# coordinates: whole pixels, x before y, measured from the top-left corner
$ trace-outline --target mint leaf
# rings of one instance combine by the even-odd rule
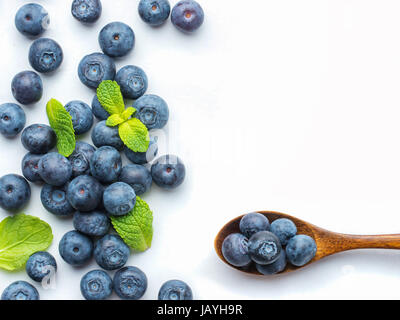
[[[135,152],[145,152],[148,150],[150,138],[149,137],[149,133],[147,127],[137,118],[127,120],[119,125],[119,135],[121,139],[128,148]]]
[[[123,113],[119,114],[113,114],[107,118],[106,125],[111,127],[116,126],[128,120],[136,111],[136,109],[132,107],[128,107]]]
[[[55,132],[57,137],[57,148],[60,154],[66,157],[72,154],[75,149],[76,142],[74,129],[73,128],[72,118],[61,103],[55,99],[51,99],[46,106],[46,110],[50,125]]]
[[[125,109],[125,106],[122,94],[120,90],[120,86],[114,81],[108,80],[104,80],[106,81],[101,82],[97,90],[97,97],[99,101],[102,106],[110,115],[123,113]]]
[[[153,229],[152,225],[153,219],[153,215],[147,203],[137,196],[135,207],[131,212],[124,216],[111,216],[111,221],[115,229],[127,245],[131,247],[134,250],[142,252],[148,249],[151,245],[153,233]]]
[[[19,213],[18,215],[8,217],[0,222],[0,268],[11,271],[17,270],[23,267],[28,259],[34,252],[46,250],[52,242],[53,238],[51,227],[45,222],[36,217]]]

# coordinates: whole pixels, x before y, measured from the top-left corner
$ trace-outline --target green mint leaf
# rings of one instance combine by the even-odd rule
[[[123,113],[125,109],[125,106],[122,94],[120,90],[120,86],[114,81],[108,80],[104,80],[106,81],[101,82],[97,90],[97,97],[99,101],[102,106],[110,115]]]
[[[136,111],[136,109],[132,107],[128,107],[123,113],[119,114],[113,114],[109,117],[108,118],[106,122],[106,125],[111,127],[116,126],[128,120]]]
[[[53,238],[51,227],[45,222],[36,217],[23,214],[18,214],[6,218],[0,222],[0,268],[10,271],[18,270],[23,267],[28,259],[34,252],[46,250],[52,242]]]
[[[50,125],[55,132],[57,137],[57,148],[59,153],[67,157],[72,154],[75,149],[76,139],[71,116],[60,102],[55,99],[52,99],[47,103],[46,110]]]
[[[136,109],[132,107],[128,107],[122,114],[122,118],[123,116],[124,120],[128,120],[135,112],[136,114]]]
[[[150,138],[149,137],[149,133],[147,128],[140,120],[136,118],[132,118],[123,123],[119,125],[119,135],[121,139],[128,148],[135,152],[145,152],[148,150]]]
[[[147,203],[137,196],[135,207],[131,212],[124,216],[111,216],[111,221],[115,229],[127,245],[136,251],[142,252],[151,247],[153,232],[152,221],[153,223],[153,215]]]

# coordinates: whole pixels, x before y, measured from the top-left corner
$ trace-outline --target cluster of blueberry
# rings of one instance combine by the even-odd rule
[[[244,216],[241,220],[239,226],[241,233],[233,233],[227,236],[223,241],[222,250],[223,255],[227,262],[234,266],[247,268],[254,263],[258,272],[265,275],[271,275],[281,272],[285,269],[288,262],[297,267],[305,265],[315,256],[317,248],[314,239],[307,235],[297,235],[297,227],[291,220],[284,218],[276,219],[270,224],[268,218],[262,214],[258,213],[251,213]]]
[[[9,174],[0,178],[0,208],[16,213],[27,204],[31,195],[30,182],[43,184],[41,192],[41,201],[45,209],[56,216],[73,216],[74,230],[65,234],[59,244],[59,253],[65,262],[74,266],[80,266],[88,262],[93,256],[100,267],[106,270],[118,270],[113,279],[103,270],[95,270],[88,273],[81,279],[81,293],[87,299],[106,299],[113,290],[123,299],[139,299],[147,289],[147,279],[144,273],[136,267],[124,267],[130,254],[130,249],[118,235],[108,234],[111,225],[109,217],[127,215],[135,206],[137,196],[148,192],[153,182],[164,190],[178,187],[185,179],[185,165],[176,155],[164,155],[153,161],[158,153],[157,137],[151,137],[148,152],[134,152],[126,147],[119,136],[118,128],[106,126],[106,119],[110,116],[94,95],[92,107],[81,101],[72,101],[64,106],[71,116],[75,135],[82,135],[93,127],[93,115],[100,120],[93,128],[91,135],[94,146],[82,141],[78,141],[74,152],[67,158],[56,152],[50,152],[57,144],[57,136],[50,126],[43,124],[34,124],[25,128],[26,118],[23,110],[18,104],[8,103],[0,106],[0,133],[7,137],[14,137],[22,131],[21,142],[29,152],[23,158],[21,167],[23,175]],[[83,58],[78,67],[78,75],[83,84],[95,89],[103,80],[114,80],[119,84],[124,98],[135,99],[133,106],[137,111],[135,115],[149,130],[163,128],[169,119],[168,104],[160,97],[146,93],[148,77],[140,67],[129,65],[116,72],[113,58],[127,55],[134,48],[135,38],[133,30],[124,23],[114,22],[104,26],[99,35],[99,43],[104,53],[94,53]],[[53,72],[62,64],[63,52],[59,44],[52,39],[40,38],[33,42],[29,51],[29,61],[33,69],[40,73]],[[20,8],[15,17],[15,23],[18,30],[25,35],[32,37],[40,36],[49,25],[49,17],[45,9],[38,4],[28,4]],[[41,99],[43,88],[40,76],[35,71],[23,71],[15,76],[12,82],[12,92],[16,100],[22,104],[34,103]],[[172,22],[183,30],[192,31],[199,27],[203,20],[203,12],[198,4],[191,0],[183,0],[172,10]],[[58,268],[54,257],[46,252],[37,252],[30,257],[26,266],[27,273],[35,281],[40,282]],[[73,0],[72,13],[75,18],[84,23],[94,23],[100,16],[102,7],[99,0]],[[141,0],[139,6],[140,17],[145,21],[155,26],[160,16],[165,17],[167,5],[169,14],[169,4],[167,0]],[[159,299],[176,300],[192,299],[191,290],[187,284],[177,279],[164,284],[159,293]],[[37,290],[27,282],[17,280],[3,292],[2,299],[39,299]],[[123,167],[120,151],[124,152],[131,163]],[[153,160],[150,170],[145,165]],[[97,237],[97,241],[93,241],[92,237]]]

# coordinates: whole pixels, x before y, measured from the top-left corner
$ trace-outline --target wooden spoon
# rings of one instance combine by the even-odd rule
[[[400,234],[384,235],[351,235],[332,232],[321,228],[292,216],[278,212],[266,211],[257,211],[266,216],[271,222],[279,218],[287,218],[294,222],[297,228],[299,234],[307,234],[315,240],[317,247],[317,251],[315,256],[307,265],[300,267],[296,267],[288,263],[286,269],[281,274],[301,269],[302,268],[327,256],[340,252],[355,249],[375,248],[390,249],[400,249]],[[239,225],[242,215],[228,222],[219,232],[215,239],[214,245],[217,253],[221,260],[230,266],[238,270],[248,273],[261,275],[256,269],[253,262],[250,267],[241,268],[230,265],[223,256],[222,251],[222,244],[224,240],[229,234],[240,232]]]

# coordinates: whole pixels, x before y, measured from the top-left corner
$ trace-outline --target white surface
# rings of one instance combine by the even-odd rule
[[[130,63],[141,66],[149,76],[149,92],[163,96],[171,108],[169,152],[179,154],[187,165],[187,180],[175,192],[165,192],[155,187],[144,197],[154,211],[154,239],[152,248],[145,253],[132,255],[128,264],[140,267],[148,276],[149,286],[144,299],[155,299],[161,283],[172,278],[179,278],[189,282],[197,299],[386,298],[399,299],[400,273],[400,252],[375,250],[349,252],[330,257],[304,270],[289,275],[266,278],[243,275],[220,262],[213,250],[213,240],[218,230],[231,218],[255,210],[274,210],[288,213],[334,231],[363,234],[400,232],[400,58],[399,1],[290,0],[274,1],[200,0],[205,12],[205,23],[197,33],[189,36],[178,32],[170,22],[154,30],[143,23],[137,13],[138,0],[103,0],[103,16],[93,27],[85,27],[70,15],[70,1],[41,0],[51,15],[50,29],[43,36],[54,38],[64,48],[65,60],[60,69],[51,76],[43,75],[44,95],[39,104],[25,108],[29,124],[46,121],[45,104],[52,96],[65,103],[76,98],[91,103],[93,92],[81,84],[77,76],[77,65],[84,55],[98,50],[97,33],[107,23],[118,19],[132,26],[137,36],[135,50],[127,57],[117,61],[118,68]],[[15,11],[27,0],[2,0],[0,4],[0,27],[2,38],[0,45],[0,102],[14,101],[10,89],[11,78],[18,72],[30,68],[27,56],[31,41],[18,33],[13,22]],[[64,233],[72,229],[71,220],[59,220],[41,208],[39,187],[33,187],[31,202],[26,212],[47,220],[54,229],[55,238],[51,250],[60,265],[55,290],[39,290],[43,299],[81,299],[78,282],[84,273],[98,266],[94,262],[86,268],[73,268],[63,262],[58,253],[58,242]],[[20,161],[26,152],[18,139],[8,140],[0,137],[0,175],[20,172]],[[0,271],[0,291],[15,280],[28,278],[24,271],[13,273]],[[1,210],[0,219],[8,214]]]

